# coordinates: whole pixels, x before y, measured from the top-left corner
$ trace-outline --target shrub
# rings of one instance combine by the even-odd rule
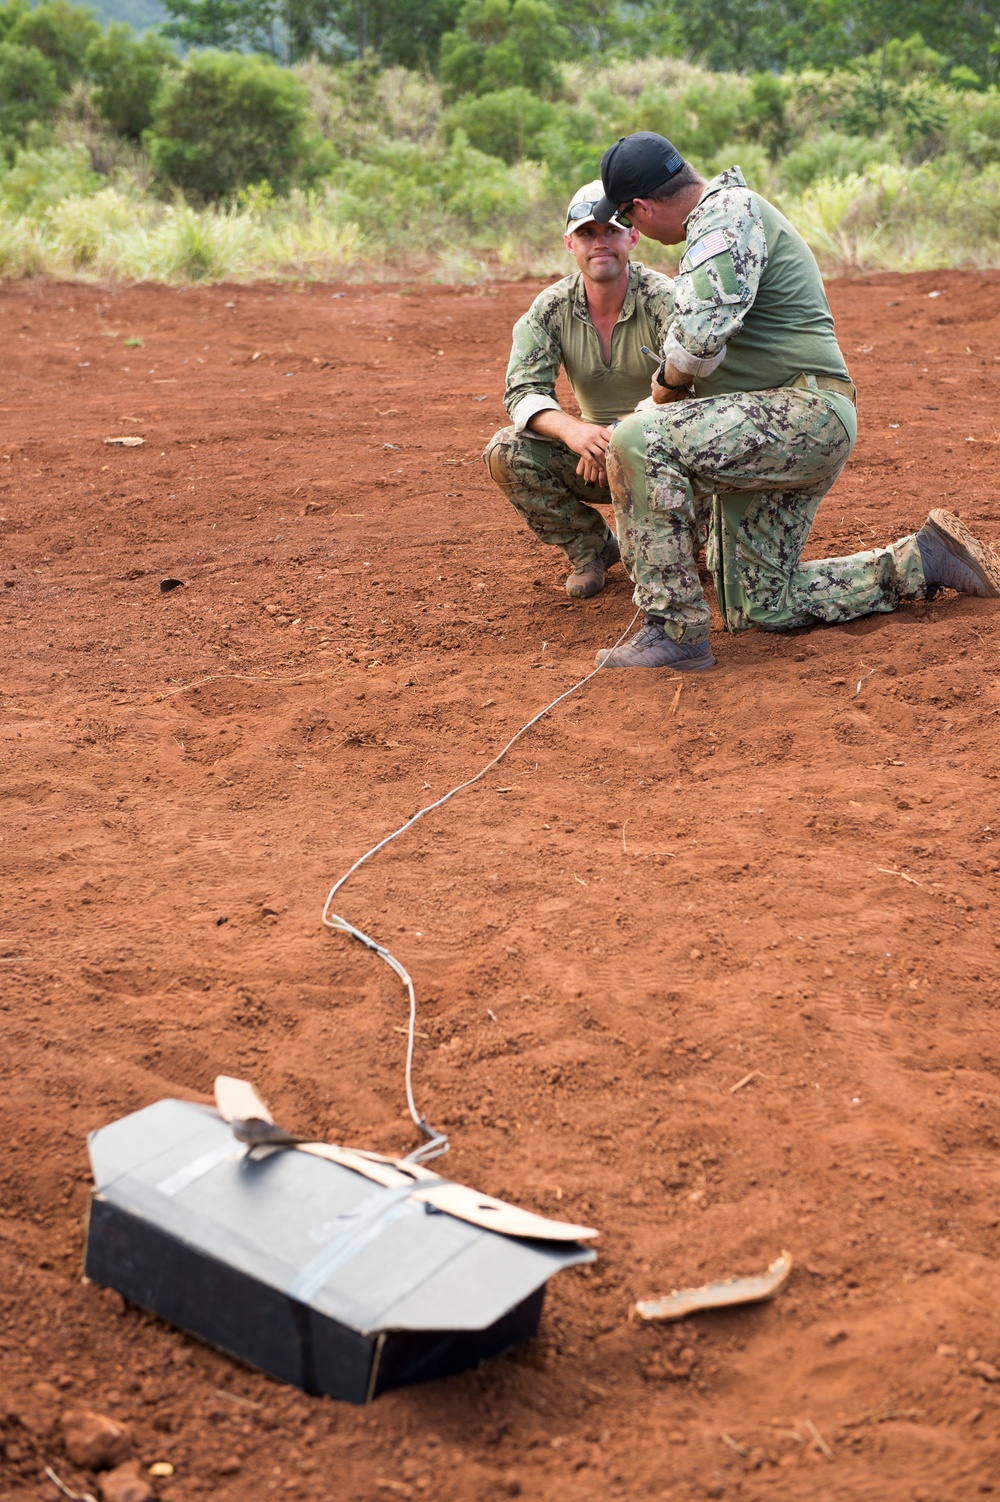
[[[784,80],[764,71],[753,76],[750,87],[750,94],[744,118],[744,130],[749,137],[763,146],[773,160],[788,148],[790,132],[786,108],[788,89]]]
[[[888,138],[878,136],[871,138],[846,135],[835,131],[827,131],[796,146],[783,157],[777,167],[778,180],[785,191],[799,193],[820,179],[841,180],[874,164],[898,162],[898,153]]]
[[[607,143],[606,129],[602,122],[586,109],[576,109],[560,103],[555,108],[553,123],[540,133],[536,146],[539,158],[544,164],[551,189],[566,201],[581,185],[599,177],[601,156]]]
[[[65,0],[43,0],[39,5],[22,13],[8,33],[7,41],[24,46],[37,48],[52,64],[60,91],[65,91],[84,71],[87,48],[100,34],[100,27],[88,11],[71,5]]]
[[[1000,161],[1000,90],[991,89],[981,94],[965,93],[961,96],[960,106],[952,111],[947,130],[947,143],[950,148],[958,151],[978,167]]]
[[[511,165],[523,157],[539,158],[539,139],[545,130],[553,125],[557,114],[556,105],[538,98],[524,87],[517,86],[459,100],[448,113],[445,123],[446,132],[450,140],[458,129],[463,130],[473,148],[500,158]]]
[[[191,55],[181,71],[167,80],[145,141],[156,173],[203,201],[227,197],[248,184],[266,179],[278,194],[286,192],[296,180],[314,173],[318,165],[316,143],[309,132],[308,95],[299,78],[264,58],[212,52]]]
[[[758,142],[745,140],[726,143],[712,156],[700,159],[699,166],[706,177],[712,177],[734,166],[740,167],[749,188],[770,199],[774,198],[774,168],[768,153]]]
[[[6,0],[6,3],[0,4],[0,42],[7,40],[10,32],[22,17],[27,14],[29,8],[27,0]]]
[[[428,256],[452,241],[489,244],[512,226],[522,227],[537,218],[536,207],[542,196],[539,171],[524,165],[511,169],[495,157],[476,151],[459,129],[445,153],[408,143],[384,143],[371,153],[369,161],[342,162],[334,177],[336,217],[341,224],[362,221],[369,244],[381,250],[391,247],[409,255]]]
[[[93,97],[98,110],[110,126],[121,135],[137,140],[151,123],[159,95],[168,70],[175,70],[178,64],[175,54],[167,42],[153,33],[137,40],[126,23],[112,25],[89,45],[86,56],[87,71],[94,84]]]
[[[441,93],[436,81],[401,67],[380,70],[371,56],[334,68],[314,58],[294,70],[308,90],[310,109],[324,138],[331,143],[338,158],[363,155],[367,145],[383,138],[430,142],[434,138],[441,114]]]
[[[4,42],[0,44],[0,135],[22,145],[27,141],[29,126],[50,119],[59,101],[60,91],[53,65],[36,47]]]
[[[13,213],[39,214],[68,197],[86,195],[97,191],[103,184],[103,180],[91,170],[90,155],[84,147],[63,147],[20,150],[12,167],[0,176],[0,204]]]
[[[441,41],[440,73],[446,99],[453,101],[464,94],[480,94],[522,86],[542,96],[553,96],[560,87],[559,60],[566,56],[569,44],[568,32],[558,22],[556,12],[543,0],[465,0],[456,29],[444,34]]]

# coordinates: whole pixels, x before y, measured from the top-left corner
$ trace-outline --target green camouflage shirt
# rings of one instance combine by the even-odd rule
[[[833,320],[817,261],[801,236],[774,206],[748,188],[739,167],[734,167],[713,178],[686,223],[687,241],[675,284],[676,312],[664,350],[676,368],[691,376],[698,397],[783,387],[801,373],[850,379],[836,339]]]
[[[653,362],[640,352],[643,344],[658,352],[665,340],[674,310],[673,279],[631,262],[625,302],[611,335],[610,364],[604,362],[598,333],[590,318],[582,272],[578,271],[541,292],[527,313],[515,324],[504,401],[507,412],[519,433],[537,411],[559,408],[554,386],[562,365],[586,420],[606,426],[632,411],[639,401],[649,396]]]

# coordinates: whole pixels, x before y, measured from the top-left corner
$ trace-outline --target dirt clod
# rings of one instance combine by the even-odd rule
[[[107,1472],[100,1479],[100,1495],[103,1502],[149,1502],[153,1495],[153,1487],[142,1473],[137,1459],[126,1462]]]
[[[73,1464],[85,1469],[95,1471],[108,1469],[121,1465],[131,1455],[132,1439],[129,1430],[106,1415],[88,1410],[72,1410],[63,1415],[61,1424],[64,1448],[67,1456]]]

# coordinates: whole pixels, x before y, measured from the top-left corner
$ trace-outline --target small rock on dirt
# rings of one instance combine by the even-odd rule
[[[100,1494],[103,1502],[149,1502],[153,1495],[153,1489],[149,1481],[142,1475],[138,1461],[131,1460],[107,1472],[100,1480]]]
[[[72,1410],[62,1416],[63,1439],[66,1455],[73,1464],[88,1470],[108,1470],[122,1465],[130,1456],[132,1448],[131,1436],[127,1428],[105,1415],[86,1410]]]
[[[991,1363],[984,1360],[973,1360],[970,1365],[971,1372],[976,1375],[991,1383],[1000,1382],[1000,1369]]]

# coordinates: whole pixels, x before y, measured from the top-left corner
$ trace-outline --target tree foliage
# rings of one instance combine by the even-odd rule
[[[290,72],[263,58],[209,51],[190,55],[183,69],[166,82],[145,141],[156,173],[205,202],[225,197],[252,183],[267,182],[276,194],[286,192],[293,183],[306,179],[317,166],[316,145],[309,131],[308,98],[304,85]]]
[[[85,59],[88,47],[100,34],[100,27],[89,11],[69,4],[67,0],[44,0],[32,9],[18,7],[20,13],[6,32],[7,42],[39,50],[52,65],[59,90],[65,90],[85,72]]]
[[[839,67],[873,53],[880,53],[890,41],[917,35],[942,55],[945,68],[966,67],[982,78],[995,79],[1000,61],[1000,7],[995,0],[702,0],[694,7],[681,0],[647,0],[643,7],[644,20],[662,25],[672,17],[682,52],[712,68],[745,72],[766,69],[817,67],[823,69]]]
[[[570,54],[570,32],[559,22],[557,10],[545,0],[465,0],[455,29],[445,34],[441,39],[440,72],[446,98],[454,99],[465,94],[482,94],[521,86],[543,97],[557,94],[560,82],[559,61]]]
[[[0,45],[0,136],[16,144],[24,144],[33,125],[43,123],[51,117],[59,101],[61,94],[54,65],[36,47],[3,41]]]
[[[165,31],[190,45],[218,48],[247,48],[267,54],[287,64],[314,55],[325,61],[344,61],[375,53],[383,65],[430,68],[436,64],[441,35],[455,23],[462,0],[164,0],[172,19]]]
[[[89,45],[86,56],[87,72],[93,84],[93,97],[98,110],[115,132],[137,141],[151,122],[166,75],[178,67],[177,55],[165,40],[152,33],[137,39],[126,24],[118,23],[112,25]]]

